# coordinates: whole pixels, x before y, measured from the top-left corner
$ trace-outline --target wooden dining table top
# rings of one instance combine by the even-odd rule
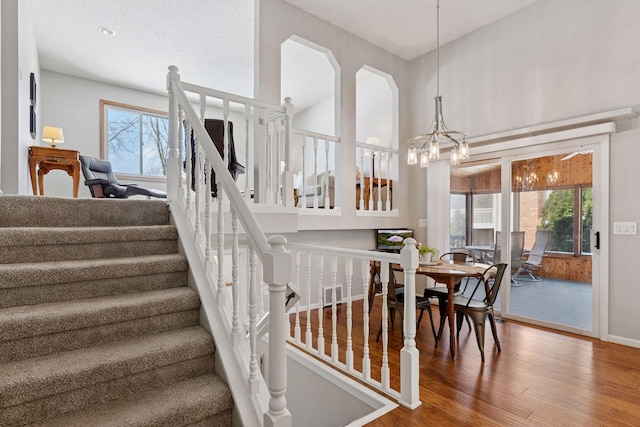
[[[491,265],[480,263],[457,263],[442,261],[426,264],[420,264],[416,271],[417,274],[422,274],[430,276],[435,275],[442,275],[458,277],[467,277],[480,276]]]

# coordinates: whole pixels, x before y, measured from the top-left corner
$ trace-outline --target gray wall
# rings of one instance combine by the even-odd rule
[[[441,48],[440,92],[443,97],[445,119],[448,126],[480,136],[625,107],[640,105],[640,57],[637,53],[637,42],[640,38],[640,2],[632,0],[542,0],[531,6]],[[640,313],[633,305],[640,293],[634,279],[635,271],[631,258],[640,244],[639,236],[612,236],[610,241],[609,310],[609,334],[614,341],[640,346]],[[637,130],[612,136],[611,146],[610,221],[639,221],[640,204],[632,186],[639,176],[636,159],[640,156]],[[432,117],[435,88],[435,54],[431,53],[413,61],[411,65],[412,84],[418,96],[411,99],[411,134],[424,133],[424,118]],[[411,211],[418,213],[425,211],[428,195],[412,199]],[[424,171],[413,170],[412,175],[417,182],[424,179]]]

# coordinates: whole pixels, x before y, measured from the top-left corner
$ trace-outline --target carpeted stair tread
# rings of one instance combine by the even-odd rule
[[[177,232],[175,226],[169,225],[152,225],[150,226],[133,226],[112,228],[108,227],[69,227],[65,228],[47,227],[0,227],[0,246],[35,246],[68,245],[132,241],[169,240],[177,240]]]
[[[0,264],[0,288],[9,288],[23,286],[36,286],[95,280],[120,278],[151,274],[169,273],[188,270],[188,264],[184,255],[175,254],[168,254],[133,257],[47,262],[4,264]]]
[[[231,426],[230,414],[233,403],[230,393],[226,386],[216,374],[207,374],[164,387],[99,405],[34,424],[31,426],[66,427],[79,427],[166,426],[207,425],[200,420],[211,420],[210,426]],[[222,416],[216,419],[216,414]]]
[[[0,264],[24,263],[106,258],[117,258],[147,255],[174,254],[178,252],[177,230],[172,225],[156,225],[113,228],[102,227],[66,228],[50,228],[46,227],[36,228],[0,228]]]
[[[0,199],[0,227],[74,227],[93,226],[97,224],[108,227],[159,225],[169,223],[169,211],[166,201],[156,200],[114,199],[61,198],[42,196],[29,196],[3,195]]]
[[[209,355],[213,356],[214,347],[212,338],[201,326],[189,328],[141,337],[133,339],[30,359],[0,365],[0,376],[3,380],[0,384],[0,408],[22,404],[26,402],[83,388],[152,370],[202,356]]]
[[[84,329],[105,324],[123,322],[140,318],[155,316],[172,312],[189,310],[200,307],[200,301],[196,291],[188,287],[176,288],[122,295],[111,296],[54,303],[12,307],[0,309],[0,342],[34,336],[51,334],[64,331]]]

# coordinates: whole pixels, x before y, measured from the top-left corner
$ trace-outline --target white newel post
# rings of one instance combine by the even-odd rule
[[[178,134],[179,130],[178,109],[178,102],[173,91],[173,82],[180,82],[180,77],[177,66],[168,66],[169,71],[167,75],[167,89],[169,96],[169,151],[167,163],[167,194],[168,200],[175,200],[178,192],[178,176],[180,172],[180,160],[178,156]]]
[[[274,235],[268,241],[272,248],[264,255],[264,281],[269,284],[269,329],[268,386],[270,394],[269,409],[264,415],[264,427],[291,427],[291,415],[287,408],[285,393],[287,384],[286,351],[286,337],[288,333],[285,329],[285,296],[287,284],[291,281],[292,267],[292,258],[285,248],[286,240],[283,236]]]
[[[291,169],[291,162],[290,158],[292,139],[292,129],[291,124],[294,108],[290,97],[286,97],[284,100],[285,115],[284,148],[284,158],[285,166],[282,175],[282,202],[285,207],[294,207],[294,200],[293,173]]]
[[[404,299],[404,346],[401,351],[400,360],[400,403],[408,408],[414,409],[422,404],[419,398],[419,352],[416,346],[415,340],[416,332],[416,310],[415,306],[416,302],[415,277],[416,270],[419,264],[415,239],[410,238],[405,240],[405,245],[401,252],[401,264],[404,271],[405,294]]]

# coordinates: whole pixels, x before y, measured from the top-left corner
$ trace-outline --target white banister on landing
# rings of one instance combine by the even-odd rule
[[[189,84],[182,84],[176,67],[171,65],[166,79],[169,96],[169,151],[167,185],[170,206],[205,312],[227,375],[227,379],[243,425],[290,427],[292,423],[285,396],[287,382],[286,368],[285,292],[292,279],[291,269],[286,265],[292,265],[291,256],[286,250],[286,238],[274,235],[268,240],[247,204],[251,200],[240,191],[229,171],[227,165],[204,127],[209,96],[222,101],[223,145],[222,155],[229,160],[230,102],[241,103],[245,114],[256,114],[266,125],[267,133],[253,131],[254,135],[265,135],[268,140],[273,136],[269,130],[283,121],[287,124],[292,108],[290,103],[282,107]],[[258,277],[257,266],[260,261],[264,272],[264,279],[269,286],[269,312],[268,383],[259,370],[258,311],[262,279]],[[245,281],[240,281],[240,226],[245,232],[248,250],[249,278]],[[227,258],[225,215],[230,215],[231,293],[225,281],[224,265]],[[199,97],[199,115],[184,90],[186,86]],[[271,182],[278,182],[285,190],[293,178],[284,176],[274,181],[270,174]],[[285,145],[289,144],[290,136],[285,132],[278,132]],[[282,198],[283,203],[292,203],[293,195]],[[246,123],[259,123],[247,117]],[[285,166],[285,174],[291,175]],[[215,171],[215,183],[211,178]]]
[[[289,337],[290,342],[318,357],[335,367],[369,384],[392,397],[406,407],[414,409],[421,404],[419,397],[419,352],[415,345],[416,327],[416,310],[415,275],[418,264],[418,252],[415,240],[407,239],[400,254],[396,254],[307,245],[294,243],[287,244],[296,263],[294,271],[306,273],[295,275],[295,285],[302,295],[296,306],[294,334]],[[404,340],[402,349],[389,349],[389,309],[387,302],[390,276],[393,272],[393,265],[398,265],[403,269],[404,283]],[[370,325],[369,287],[372,279],[373,265],[379,266],[379,272],[382,307],[380,311],[382,348],[380,360],[371,360],[369,332],[378,332],[378,325]],[[362,308],[362,339],[353,336],[353,310],[354,304],[352,291],[354,280],[361,284],[363,293]],[[339,321],[337,312],[339,284],[346,284],[346,317]],[[325,349],[325,307],[331,310],[331,347],[328,355]],[[393,378],[389,363],[391,352],[394,352],[394,360],[400,360],[400,378]],[[340,321],[346,322],[346,337],[336,332]],[[355,353],[363,355],[358,371],[355,361]],[[304,341],[296,331],[304,327],[306,331]],[[353,343],[362,341],[362,347],[355,347]],[[324,299],[328,294],[331,299],[330,304]],[[315,299],[312,281],[317,288]],[[391,384],[399,384],[399,388],[394,389]],[[312,310],[317,310],[317,321]],[[338,357],[344,353],[344,362]],[[301,309],[300,302],[307,306]],[[326,281],[329,288],[324,287]],[[316,336],[312,336],[315,328]],[[300,314],[305,314],[302,320]]]

